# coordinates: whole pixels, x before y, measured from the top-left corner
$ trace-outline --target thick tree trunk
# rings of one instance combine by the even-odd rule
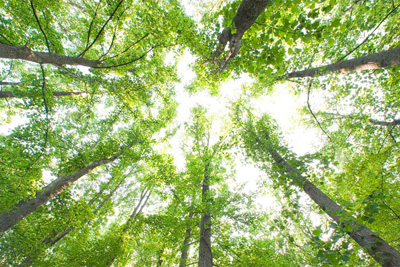
[[[186,230],[186,235],[183,244],[183,249],[182,247],[180,262],[179,267],[185,267],[186,265],[187,260],[188,256],[188,253],[190,246],[191,230],[190,224]],[[189,219],[191,219],[193,217],[193,213],[191,212],[189,215]]]
[[[55,91],[54,93],[53,91],[53,96],[57,97],[64,96],[80,96],[86,94],[85,92],[65,92]],[[0,91],[0,99],[3,98],[13,98],[16,96],[10,91]]]
[[[223,52],[228,42],[229,42],[229,52],[226,57],[222,58],[219,64],[219,68],[218,72],[223,72],[229,65],[232,59],[239,53],[241,44],[241,40],[245,32],[253,25],[260,14],[264,11],[270,0],[243,0],[237,11],[236,15],[233,19],[232,23],[234,27],[233,28],[236,32],[232,33],[230,27],[225,28],[222,32],[218,39],[219,43],[216,50],[213,62],[214,62],[214,69],[217,64],[218,60],[220,56]]]
[[[359,244],[363,248],[379,263],[383,266],[390,267],[400,266],[400,253],[363,224],[357,223],[355,219],[348,215],[348,218],[352,219],[351,225],[352,227],[352,231],[348,232],[349,236]],[[339,226],[341,223],[340,218],[343,216],[339,215],[342,209],[338,204],[321,191],[313,184],[298,173],[295,170],[276,150],[270,148],[267,150],[277,165],[283,167],[288,176],[292,178],[296,184],[302,183],[302,187],[312,200],[322,208]],[[267,139],[269,139],[269,135],[267,133]]]
[[[270,0],[243,0],[237,11],[236,15],[233,19],[233,22],[238,35],[240,36],[239,40],[247,30],[253,25],[260,14],[264,11]]]
[[[198,267],[213,267],[213,261],[211,245],[211,215],[208,207],[209,203],[209,191],[210,189],[209,184],[208,167],[209,163],[205,166],[203,182],[202,187],[202,203],[206,205],[206,211],[202,214],[201,219],[200,231],[199,254],[199,258]]]
[[[33,51],[26,47],[15,46],[6,44],[0,42],[0,58],[11,59],[18,59],[32,62],[40,64],[50,64],[58,66],[63,65],[77,65],[96,68],[97,67],[101,67],[101,62],[94,60],[90,60],[79,57],[64,56],[52,53],[44,52],[39,52]]]
[[[281,79],[290,78],[295,78],[314,77],[319,76],[326,75],[330,73],[348,73],[353,71],[370,70],[375,69],[388,68],[393,66],[400,65],[400,47],[396,48],[377,53],[371,54],[366,56],[339,62],[321,67],[309,69],[301,71],[293,72],[288,74]]]
[[[53,198],[61,193],[68,187],[73,183],[83,176],[89,173],[94,169],[99,166],[103,165],[108,164],[114,161],[121,155],[122,151],[108,159],[99,160],[95,161],[87,166],[83,168],[71,175],[67,175],[61,176],[52,182],[42,190],[38,191],[33,199],[24,200],[15,205],[10,211],[5,211],[0,214],[0,233],[3,233],[10,228],[26,217]]]

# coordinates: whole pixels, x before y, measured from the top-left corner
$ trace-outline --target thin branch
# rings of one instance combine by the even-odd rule
[[[93,24],[96,17],[98,13],[98,10],[102,1],[103,0],[100,0],[96,8],[95,13],[90,23],[87,36],[86,48],[88,47],[90,39],[90,36]]]
[[[380,26],[396,9],[400,7],[400,5],[398,5],[392,9],[380,22],[373,30],[363,41],[350,51],[344,56],[340,58],[340,59],[336,61],[339,62],[343,60],[351,54],[367,41],[375,32]]]
[[[127,48],[124,50],[113,56],[107,59],[110,59],[120,56],[125,53],[133,47],[144,39],[151,34],[149,33],[146,34],[142,37]]]
[[[4,35],[0,33],[0,37],[1,37],[5,40],[11,45],[14,45],[12,42],[7,39]]]
[[[116,34],[118,27],[118,23],[120,20],[122,16],[125,12],[126,10],[130,8],[130,6],[128,6],[128,7],[124,9],[118,17],[116,22],[115,25],[113,35],[110,46],[109,47],[106,53],[105,53],[98,58],[98,62],[99,61],[107,55],[111,50],[114,44],[114,42],[116,38]]]
[[[124,0],[121,0],[116,7],[110,16],[104,24],[97,35],[96,36],[92,43],[88,46],[86,47],[84,51],[80,53],[77,57],[81,57],[85,55],[85,54],[95,43],[100,37],[103,32],[105,28],[109,22],[113,17],[119,8],[122,4]]]
[[[386,207],[392,211],[392,212],[395,216],[396,217],[398,218],[396,219],[400,219],[400,215],[397,214],[395,210],[388,205],[382,198],[381,200]]]
[[[146,52],[139,57],[134,59],[127,62],[116,65],[107,66],[103,66],[95,67],[101,69],[116,68],[128,65],[143,58],[150,52],[157,47],[161,45],[156,45],[151,48]]]
[[[60,65],[53,65],[55,66],[72,77],[73,77],[82,81],[91,83],[95,83],[102,84],[101,82],[91,79],[83,77],[80,76],[74,73],[73,73],[64,67]]]
[[[46,115],[46,121],[47,121],[46,125],[45,142],[44,147],[48,146],[47,145],[49,129],[49,111],[45,94],[46,80],[45,72],[42,64],[40,64],[42,75],[43,80],[42,87],[42,94],[45,107]]]
[[[36,20],[40,29],[44,36],[48,50],[49,53],[51,53],[50,44],[46,34],[43,29],[39,20],[38,16],[37,16],[35,8],[33,4],[33,0],[30,0],[31,7]]]
[[[331,142],[333,147],[333,141],[329,135],[323,128],[319,121],[313,112],[310,105],[310,93],[313,81],[314,80],[310,79],[309,88],[308,86],[307,95],[307,106],[309,111],[313,117],[314,119],[317,123],[319,127],[328,138]]]
[[[14,61],[12,60],[10,64],[10,67],[7,73],[4,78],[1,79],[1,85],[6,85],[17,84],[15,83],[2,82],[11,74],[11,72],[13,65]]]

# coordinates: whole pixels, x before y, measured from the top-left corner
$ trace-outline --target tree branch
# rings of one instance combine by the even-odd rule
[[[44,36],[48,50],[49,53],[51,53],[50,44],[46,34],[43,29],[40,22],[38,17],[36,13],[35,6],[34,8],[33,0],[30,0],[31,7],[35,18],[41,31]]]
[[[350,51],[344,56],[340,58],[340,59],[336,61],[339,62],[343,60],[351,54],[367,41],[371,35],[375,32],[386,19],[399,7],[400,7],[400,5],[398,5],[392,9],[380,22],[366,38],[358,45]]]
[[[96,8],[95,13],[90,23],[87,36],[86,49],[88,46],[90,41],[90,37],[91,31],[94,21],[95,20],[98,13],[98,10],[102,1],[103,0],[100,0]]]
[[[88,50],[92,47],[99,38],[103,32],[105,28],[109,22],[113,17],[123,2],[125,0],[121,0],[116,7],[112,13],[102,27],[91,44],[85,48],[86,49],[77,56],[78,57],[83,57]]]

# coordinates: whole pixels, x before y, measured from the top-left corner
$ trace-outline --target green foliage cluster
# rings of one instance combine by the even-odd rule
[[[0,135],[0,216],[17,209],[47,190],[52,181],[77,178],[48,201],[0,235],[0,266],[173,266],[188,266],[197,264],[202,218],[209,213],[211,217],[206,226],[211,228],[211,247],[214,265],[220,266],[375,266],[374,260],[347,235],[357,223],[369,228],[397,250],[400,245],[399,145],[399,67],[346,74],[287,80],[284,76],[291,72],[336,62],[397,47],[400,42],[398,27],[398,1],[372,1],[332,0],[327,1],[273,0],[243,37],[240,52],[224,72],[218,73],[213,61],[218,35],[224,27],[230,27],[241,1],[222,1],[198,6],[199,20],[190,18],[178,0],[56,0],[0,1],[0,93],[11,92],[15,97],[0,100],[0,124],[9,130]],[[175,99],[175,87],[178,82],[177,64],[185,49],[197,58],[192,67],[197,77],[184,86],[192,94],[205,90],[218,98],[222,82],[249,74],[254,83],[243,88],[243,95],[232,103],[229,118],[222,118],[199,105],[192,108],[189,120],[182,125],[181,146],[185,163],[183,168],[178,168],[174,157],[165,149],[170,139],[179,131],[174,121],[178,104]],[[256,115],[251,102],[260,96],[274,93],[276,83],[284,83],[293,89],[294,94],[307,96],[307,104],[301,112],[303,124],[320,129],[324,145],[315,153],[299,156],[290,150],[277,122],[268,114]],[[300,192],[306,178],[344,208],[335,216],[342,216],[338,223],[332,222]],[[250,192],[235,182],[236,166],[241,158],[262,170],[264,174],[256,189]],[[41,64],[26,58],[17,59],[7,55],[7,47],[30,50],[31,55],[43,55],[59,61]],[[271,211],[259,202],[266,190],[277,199]],[[288,173],[283,161],[277,163],[273,153],[280,155],[294,171]],[[321,104],[315,108],[310,101],[314,95],[321,96]],[[105,161],[98,166],[80,176],[91,164]],[[66,56],[73,64],[62,63]],[[218,123],[224,125],[215,130]]]

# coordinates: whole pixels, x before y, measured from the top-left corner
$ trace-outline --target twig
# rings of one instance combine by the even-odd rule
[[[5,40],[11,45],[13,45],[13,43],[7,39],[4,35],[0,33],[0,37],[1,37]]]
[[[96,10],[94,15],[90,23],[87,36],[86,48],[88,47],[90,39],[91,30],[95,19],[98,13],[98,10],[102,1],[103,0],[100,0],[96,8]]]
[[[139,57],[124,63],[118,64],[119,65],[104,66],[94,67],[100,69],[116,68],[128,65],[143,58],[144,57],[150,52],[157,47],[161,45],[156,45],[151,48],[146,52]]]
[[[374,33],[387,18],[399,7],[400,7],[400,5],[398,5],[392,9],[380,22],[373,30],[363,41],[350,51],[344,56],[340,58],[340,59],[336,61],[339,62],[343,60],[348,56],[351,54],[367,41],[372,34],[374,34]]]
[[[108,58],[109,59],[110,59],[120,56],[125,53],[129,50],[134,46],[140,42],[148,36],[150,35],[150,33],[146,33],[145,35],[131,45],[127,48],[124,50],[113,56]]]
[[[49,54],[51,52],[50,45],[49,41],[46,34],[43,29],[39,20],[38,16],[37,16],[35,8],[33,4],[33,0],[30,0],[31,7],[33,11],[33,13],[40,29],[44,36],[48,50]]]
[[[109,22],[113,17],[123,2],[125,0],[121,0],[116,7],[110,16],[104,24],[100,30],[91,44],[85,48],[86,49],[77,56],[77,57],[81,57],[85,55],[85,54],[95,43],[99,38],[103,32],[105,28]]]
[[[327,132],[324,130],[319,121],[313,112],[311,108],[309,99],[310,97],[310,93],[313,81],[313,79],[310,79],[310,81],[307,92],[307,106],[309,111],[313,117],[314,119],[317,123],[319,127],[328,138],[331,141],[333,149],[335,150],[334,146],[333,145],[333,141]]]
[[[115,25],[113,33],[113,37],[112,38],[111,43],[106,53],[105,53],[98,58],[98,61],[101,61],[102,58],[108,54],[111,50],[114,44],[115,38],[116,38],[116,34],[118,27],[118,23],[120,20],[122,16],[125,12],[127,10],[131,7],[129,5],[128,7],[124,9],[118,17],[116,22]]]

